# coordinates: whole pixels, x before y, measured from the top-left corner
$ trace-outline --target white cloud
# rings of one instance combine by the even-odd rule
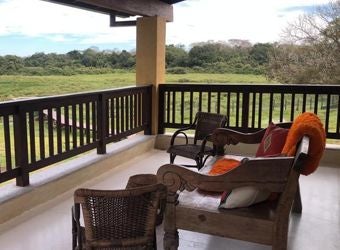
[[[180,43],[188,45],[194,42],[212,40],[226,40],[234,38],[247,39],[253,42],[271,42],[279,39],[279,34],[288,21],[292,20],[302,13],[298,10],[288,12],[283,10],[293,6],[307,6],[327,3],[329,0],[255,0],[188,0],[175,5],[174,10],[175,22],[167,24],[167,42],[176,44]],[[44,37],[55,41],[64,42],[75,40],[80,44],[121,43],[134,43],[136,36],[135,28],[109,28],[109,16],[55,4],[39,0],[6,0],[0,2],[0,36],[15,34],[34,37]]]

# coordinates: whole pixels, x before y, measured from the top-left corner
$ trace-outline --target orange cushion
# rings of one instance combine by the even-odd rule
[[[301,140],[304,135],[308,135],[310,139],[310,145],[308,155],[305,166],[301,173],[305,175],[309,175],[315,171],[323,154],[325,148],[326,140],[326,134],[323,125],[317,115],[309,112],[305,112],[296,117],[289,131],[286,142],[283,149],[282,148],[282,153],[286,154],[289,156],[294,156],[296,152],[297,147],[297,143]]]
[[[273,123],[271,122],[267,128],[256,153],[256,157],[271,156],[276,156],[280,154],[285,144],[286,138],[288,133],[288,129],[285,129],[277,126]]]
[[[224,158],[217,160],[213,165],[211,169],[208,174],[211,175],[218,175],[223,174],[237,167],[240,163],[240,161],[233,159]]]

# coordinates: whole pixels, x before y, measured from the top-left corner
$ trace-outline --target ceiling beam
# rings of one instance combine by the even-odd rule
[[[162,17],[169,22],[173,21],[173,9],[172,5],[166,3],[159,0],[73,0],[69,1],[63,0],[46,0],[51,2],[64,4],[70,6],[81,8],[94,11],[98,11],[104,13],[110,14],[119,12],[125,14],[133,16],[144,16],[148,17],[153,16],[158,16]]]

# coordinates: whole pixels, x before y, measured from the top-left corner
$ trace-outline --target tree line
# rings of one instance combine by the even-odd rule
[[[251,74],[265,74],[265,66],[268,62],[268,50],[273,46],[270,44],[260,44],[251,45],[248,41],[234,39],[228,43],[222,42],[205,42],[194,44],[189,51],[182,45],[166,45],[166,64],[168,72],[178,74],[183,74],[189,72],[228,73]],[[74,50],[64,54],[48,53],[36,53],[31,56],[23,57],[12,55],[8,55],[0,57],[0,74],[49,75],[65,75],[87,73],[113,72],[118,69],[123,70],[134,70],[135,66],[135,53],[126,51],[100,51],[96,48],[90,48],[83,51]]]

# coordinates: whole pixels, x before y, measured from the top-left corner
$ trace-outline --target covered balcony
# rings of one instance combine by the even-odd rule
[[[328,144],[319,168],[313,175],[300,177],[303,211],[301,215],[291,215],[287,249],[340,249],[340,243],[340,153],[339,143],[340,135],[340,86],[322,85],[262,85],[164,84],[164,48],[165,22],[172,20],[171,4],[179,1],[154,1],[158,8],[146,9],[133,1],[122,9],[114,0],[110,6],[104,1],[54,1],[111,14],[111,25],[134,25],[134,22],[117,23],[114,15],[140,15],[145,16],[137,21],[137,59],[136,86],[126,88],[0,103],[0,249],[70,249],[72,245],[71,210],[73,203],[73,193],[76,188],[85,187],[100,189],[123,189],[131,175],[145,173],[155,173],[160,166],[169,162],[169,156],[165,151],[169,144],[171,131],[192,124],[196,112],[201,111],[224,114],[229,118],[225,127],[244,132],[253,132],[265,128],[270,121],[279,122],[292,121],[300,113],[308,111],[318,114],[325,127]],[[269,246],[180,230],[180,249],[270,249]],[[257,146],[242,145],[226,147],[225,151],[253,156]],[[163,230],[162,225],[157,228],[157,243],[159,249],[163,249]],[[177,158],[176,163],[189,163],[185,158]],[[164,14],[166,18],[152,16]],[[131,7],[141,8],[137,11]]]

